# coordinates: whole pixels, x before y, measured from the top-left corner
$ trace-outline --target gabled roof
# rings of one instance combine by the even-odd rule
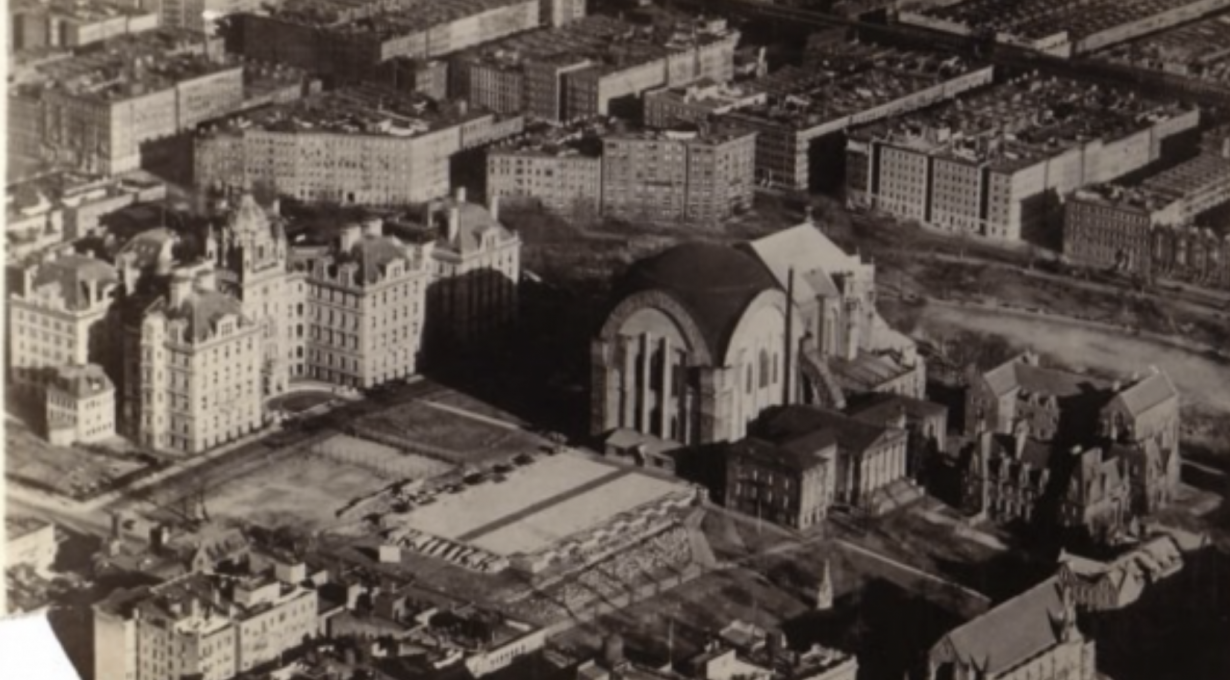
[[[789,272],[793,269],[795,273],[795,303],[802,304],[820,297],[830,297],[838,295],[838,289],[832,279],[833,275],[860,270],[869,266],[861,262],[858,257],[849,255],[822,233],[818,227],[809,220],[801,224],[749,242],[743,247],[754,255],[769,271],[783,289],[788,286]]]
[[[1163,372],[1158,371],[1137,382],[1114,397],[1111,404],[1118,403],[1132,416],[1139,416],[1173,399],[1177,399],[1179,394],[1169,377]]]
[[[940,404],[921,399],[901,395],[881,393],[866,401],[852,407],[849,411],[851,416],[867,422],[876,423],[882,423],[894,418],[899,414],[904,415],[909,419],[923,419],[931,417],[941,417],[947,415],[947,408]]]
[[[1108,390],[1112,383],[1103,379],[1072,372],[1038,366],[1030,362],[1025,354],[1011,360],[985,373],[983,377],[991,391],[999,397],[1018,389],[1031,394],[1060,397],[1074,396],[1092,391]]]
[[[107,262],[79,254],[65,254],[53,260],[46,261],[38,267],[33,283],[35,288],[41,288],[45,286],[58,286],[69,310],[84,310],[91,306],[89,291],[91,286],[100,291],[105,285],[118,283],[118,277],[114,268]],[[27,295],[34,291],[26,291]]]
[[[389,264],[397,260],[406,258],[406,252],[401,243],[391,236],[369,236],[365,235],[354,245],[348,254],[359,267],[358,279],[360,283],[367,284],[374,283],[380,280]]]
[[[1056,645],[1060,640],[1055,618],[1062,615],[1065,609],[1057,579],[1052,577],[948,633],[936,646],[949,644],[957,659],[972,666],[984,667],[990,677],[1026,659],[1038,654]]]
[[[850,392],[876,392],[887,383],[914,371],[913,367],[898,362],[892,355],[860,351],[854,360],[850,360],[836,356],[829,357],[828,362],[832,369],[834,375],[844,389]]]

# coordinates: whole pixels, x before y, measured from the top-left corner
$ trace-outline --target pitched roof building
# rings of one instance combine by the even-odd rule
[[[984,678],[988,680],[1022,680],[1029,678],[1040,680],[1092,680],[1095,676],[1095,644],[1077,629],[1075,602],[1071,592],[1052,577],[946,634],[931,648],[927,680],[942,680],[946,678]]]

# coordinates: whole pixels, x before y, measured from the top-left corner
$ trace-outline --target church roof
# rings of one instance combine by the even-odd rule
[[[753,253],[771,273],[782,288],[787,288],[789,270],[795,270],[795,302],[800,304],[821,297],[832,297],[838,295],[838,289],[832,279],[832,275],[857,271],[867,266],[857,257],[848,254],[822,233],[816,225],[809,221],[747,243],[745,247]]]
[[[1166,373],[1158,372],[1150,375],[1119,393],[1113,400],[1123,404],[1125,409],[1133,416],[1138,416],[1170,400],[1178,398],[1178,392]]]
[[[1078,373],[1042,367],[1032,364],[1022,356],[1013,359],[984,374],[984,379],[995,395],[1003,395],[1018,389],[1029,393],[1048,396],[1063,397],[1075,396],[1089,392],[1109,389],[1111,383],[1105,380]]]
[[[1058,580],[1052,577],[948,633],[937,645],[950,644],[956,659],[979,668],[985,664],[988,675],[993,676],[1025,659],[1036,655],[1058,644],[1060,640],[1055,618],[1063,614],[1065,609]]]
[[[114,267],[104,261],[78,254],[65,254],[40,265],[35,275],[34,284],[36,288],[51,285],[58,285],[68,310],[81,310],[90,307],[89,283],[93,283],[98,289],[104,284],[119,282]]]
[[[715,357],[723,356],[730,337],[750,302],[763,291],[778,288],[777,283],[765,268],[751,256],[735,248],[707,243],[690,243],[676,246],[633,265],[623,281],[624,294],[655,289],[673,298],[689,312]]]

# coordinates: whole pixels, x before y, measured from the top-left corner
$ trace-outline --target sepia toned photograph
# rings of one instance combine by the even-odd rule
[[[16,680],[1227,680],[1230,671],[1230,0],[7,0],[5,393],[0,678]]]

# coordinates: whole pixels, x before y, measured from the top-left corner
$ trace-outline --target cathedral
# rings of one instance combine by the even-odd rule
[[[745,436],[748,424],[771,406],[800,402],[842,408],[847,394],[882,391],[921,398],[925,383],[925,368],[911,341],[888,326],[875,309],[874,264],[846,253],[824,235],[810,217],[800,225],[737,247],[700,243],[682,244],[634,264],[616,284],[614,305],[592,344],[591,430],[596,435],[693,445],[736,440]]]

